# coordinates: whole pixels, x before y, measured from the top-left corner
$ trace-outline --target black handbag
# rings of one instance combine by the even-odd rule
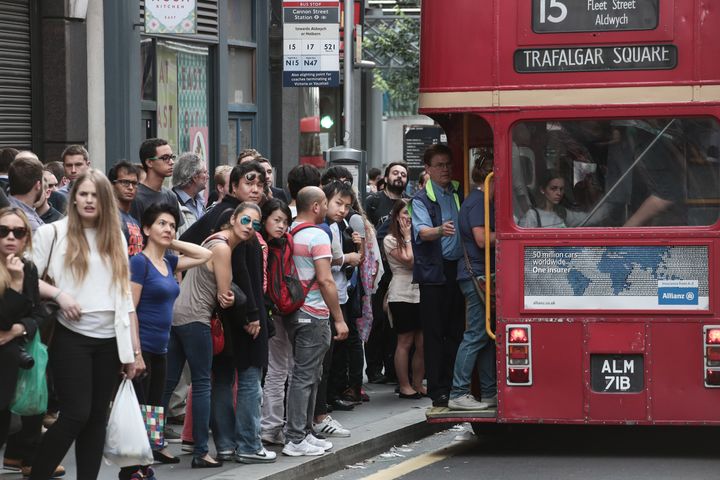
[[[58,316],[61,308],[58,302],[52,298],[39,301],[44,311],[45,321],[40,328],[41,341],[50,348],[53,337]],[[49,276],[48,271],[57,238],[57,227],[53,225],[54,232],[51,247],[46,265],[40,279],[51,285],[55,285],[54,280]]]

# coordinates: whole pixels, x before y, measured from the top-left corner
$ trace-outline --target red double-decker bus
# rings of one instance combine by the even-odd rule
[[[420,101],[422,113],[434,118],[444,129],[454,156],[454,175],[470,189],[468,173],[477,154],[494,157],[497,318],[487,326],[497,341],[498,410],[465,413],[439,408],[428,410],[429,422],[608,424],[720,424],[720,151],[720,3],[715,0],[425,0],[422,9]]]

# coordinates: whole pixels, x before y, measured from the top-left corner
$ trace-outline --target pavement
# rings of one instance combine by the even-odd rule
[[[313,479],[324,476],[381,453],[396,445],[403,445],[432,434],[448,426],[432,425],[426,422],[426,409],[432,405],[429,399],[411,400],[399,399],[394,392],[395,385],[383,385],[369,384],[364,387],[372,401],[357,406],[352,412],[332,412],[332,416],[352,432],[350,438],[330,438],[335,448],[320,457],[288,457],[281,454],[281,447],[268,447],[279,455],[274,464],[250,465],[228,462],[219,469],[190,469],[191,455],[182,453],[179,443],[170,445],[171,453],[181,457],[181,463],[174,465],[154,465],[157,479],[169,478],[180,480],[200,479],[287,480],[298,480]],[[75,469],[74,448],[70,449],[63,463],[67,470],[66,479],[76,479]],[[117,480],[118,467],[103,463],[98,479],[103,480]],[[1,480],[21,479],[20,475],[3,472]],[[215,453],[214,447],[211,443],[210,452]]]

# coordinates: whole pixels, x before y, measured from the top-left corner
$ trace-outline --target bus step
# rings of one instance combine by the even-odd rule
[[[447,421],[451,420],[460,422],[469,421],[473,419],[495,419],[497,416],[497,408],[471,411],[450,410],[448,407],[431,407],[426,410],[426,417],[428,421],[438,420],[443,421]]]

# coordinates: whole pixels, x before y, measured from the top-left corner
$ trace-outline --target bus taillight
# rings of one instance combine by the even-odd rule
[[[529,327],[514,327],[512,328],[508,327],[508,343],[514,343],[512,344],[521,343],[528,343],[529,333]]]
[[[506,380],[508,385],[513,386],[528,386],[532,384],[532,372],[531,337],[529,325],[506,325],[506,336],[507,340],[506,349]]]
[[[705,327],[705,332],[706,344],[720,344],[720,328],[712,327]]]
[[[704,383],[706,387],[713,388],[720,388],[720,326],[705,326],[703,330],[704,348]]]

